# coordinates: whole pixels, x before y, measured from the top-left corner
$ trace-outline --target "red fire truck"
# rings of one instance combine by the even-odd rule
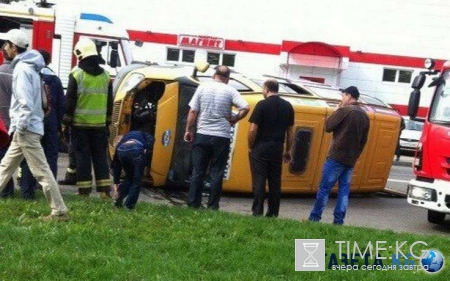
[[[34,1],[28,0],[19,2],[7,0],[0,0],[0,32],[6,32],[11,29],[18,28],[24,30],[28,35],[30,39],[32,48],[37,50],[41,49],[46,50],[52,54],[52,63],[51,67],[62,80],[64,86],[67,85],[68,77],[72,68],[76,63],[76,59],[72,54],[73,48],[77,41],[82,37],[87,37],[93,40],[96,44],[100,54],[105,61],[104,67],[114,76],[117,72],[117,68],[131,63],[133,59],[128,34],[126,30],[117,26],[108,18],[99,14],[79,12],[67,7],[57,7],[57,5],[49,4],[46,0]],[[4,62],[0,51],[0,63]]]
[[[407,199],[410,204],[420,207],[428,209],[428,221],[431,223],[440,224],[444,222],[446,214],[450,214],[450,61],[444,64],[439,76],[434,78],[429,87],[435,87],[431,104],[425,122],[422,135],[416,151],[413,167],[416,178],[410,181],[408,186]],[[413,91],[410,97],[408,110],[408,114],[412,118],[416,118],[420,99],[420,90],[423,86],[428,75],[434,75],[440,73],[434,69],[434,61],[428,58],[425,62],[425,66],[429,70],[420,73],[414,80],[412,85]]]

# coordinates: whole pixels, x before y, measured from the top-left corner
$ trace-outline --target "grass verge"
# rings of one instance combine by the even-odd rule
[[[41,197],[36,203],[13,199],[0,201],[0,280],[290,280],[401,280],[450,280],[450,266],[445,267],[437,274],[428,274],[421,270],[355,271],[343,271],[327,269],[323,272],[298,272],[294,271],[295,259],[295,239],[326,239],[326,268],[329,264],[346,265],[339,259],[332,261],[332,255],[338,256],[339,248],[335,241],[352,241],[356,241],[363,251],[368,242],[387,241],[381,254],[385,266],[393,263],[389,258],[395,249],[390,249],[389,245],[395,246],[395,241],[409,241],[402,249],[404,253],[409,252],[409,246],[415,241],[425,241],[429,246],[417,245],[414,250],[436,248],[447,258],[450,251],[450,239],[442,236],[426,236],[346,226],[336,226],[319,223],[304,223],[291,220],[258,218],[221,212],[195,211],[180,207],[157,206],[140,202],[136,211],[114,210],[110,202],[66,196],[66,202],[71,211],[69,222],[41,222],[38,217],[48,214],[49,208]],[[360,259],[354,263],[363,266],[365,259]],[[375,260],[369,259],[369,265],[373,265]]]

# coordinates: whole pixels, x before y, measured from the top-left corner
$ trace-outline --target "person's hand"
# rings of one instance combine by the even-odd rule
[[[113,198],[117,200],[119,195],[118,190],[118,186],[119,186],[118,184],[114,184],[113,187]]]
[[[186,142],[191,143],[193,141],[194,137],[194,136],[193,132],[188,132],[190,131],[186,132],[185,131],[184,140]]]
[[[286,163],[290,163],[292,160],[291,154],[289,152],[285,152],[283,155],[283,161]]]
[[[235,125],[239,120],[238,121],[237,115],[235,115],[233,114],[228,120],[231,126]]]

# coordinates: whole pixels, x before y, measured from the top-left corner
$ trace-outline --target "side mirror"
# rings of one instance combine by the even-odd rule
[[[208,70],[210,65],[209,64],[208,62],[198,62],[196,63],[195,64],[194,70],[192,76],[192,77],[196,78],[197,76],[197,72],[199,71],[203,73],[207,71]]]
[[[114,49],[112,50],[111,51],[109,61],[109,65],[113,68],[119,67],[121,66],[119,57],[118,52],[118,51]]]
[[[411,86],[414,89],[420,90],[423,86],[425,82],[426,79],[426,75],[421,73],[415,77],[413,82]]]
[[[416,117],[418,112],[420,100],[421,93],[419,89],[415,89],[411,92],[408,105],[408,112],[407,112],[411,119],[414,120]]]
[[[134,44],[136,45],[134,46],[141,47],[143,46],[143,41],[137,40],[137,42],[136,40]]]
[[[196,67],[197,71],[199,71],[203,73],[207,71],[208,70],[210,65],[208,64],[210,63],[204,62],[198,62],[195,65],[195,69]]]

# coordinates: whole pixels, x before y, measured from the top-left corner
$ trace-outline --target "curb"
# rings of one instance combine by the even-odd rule
[[[387,188],[386,187],[383,191],[383,192],[393,195],[405,198],[407,197],[407,194],[404,192],[402,192],[398,190]]]

